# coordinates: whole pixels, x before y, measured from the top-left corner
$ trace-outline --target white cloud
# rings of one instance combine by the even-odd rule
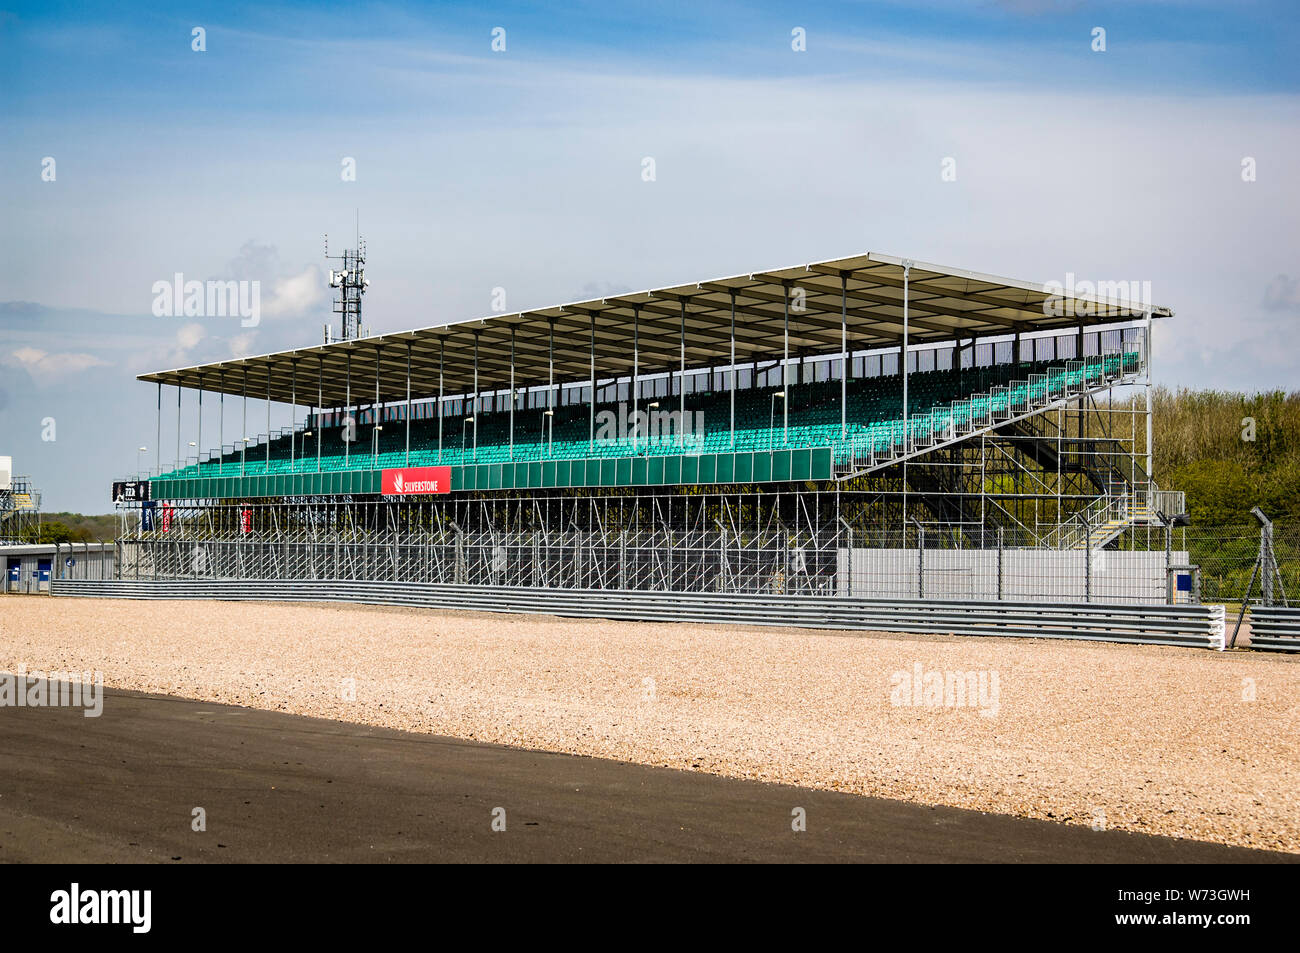
[[[237,335],[229,339],[230,356],[233,358],[242,358],[248,356],[252,353],[252,347],[255,336],[255,331],[243,334]]]
[[[302,317],[322,303],[325,299],[325,281],[321,269],[314,265],[308,265],[298,274],[276,280],[270,300],[263,305],[262,314],[268,317]]]
[[[419,109],[358,118],[357,135],[372,144],[355,185],[371,256],[365,323],[380,332],[489,315],[492,288],[508,287],[511,310],[572,301],[578,288],[647,288],[875,250],[1030,280],[1064,280],[1067,270],[1088,279],[1150,281],[1154,299],[1178,313],[1157,332],[1156,378],[1166,383],[1226,387],[1294,385],[1294,372],[1266,361],[1300,350],[1300,322],[1290,322],[1291,278],[1264,296],[1275,275],[1293,275],[1300,190],[1285,163],[1300,151],[1299,97],[1288,95],[1135,95],[1107,87],[955,83],[915,62],[906,80],[877,81],[841,74],[821,78],[652,75],[642,66],[598,63],[591,70],[491,62],[500,77],[481,89],[482,69],[453,75],[405,66],[401,79],[412,95],[454,113],[455,121],[431,125]],[[95,254],[68,255],[78,270],[10,248],[23,282],[11,295],[38,299],[43,288],[67,289],[70,301],[138,301],[145,278],[123,283],[114,272],[204,277],[188,260],[229,263],[228,277],[261,281],[264,319],[256,350],[314,344],[330,313],[319,235],[354,235],[353,207],[338,208],[334,131],[282,127],[295,149],[253,156],[248,167],[275,169],[273,189],[256,177],[195,197],[191,215],[213,227],[154,235],[135,223],[164,217],[168,195],[122,198],[107,188],[102,218],[145,238]],[[205,321],[214,357],[251,351],[254,342],[234,325]],[[198,175],[230,181],[230,155],[197,149]],[[35,208],[15,220],[36,234],[45,227]],[[642,182],[639,161],[656,157],[658,181]],[[1259,180],[1241,181],[1244,156],[1258,158]],[[956,182],[939,178],[944,157],[956,159]],[[330,175],[321,177],[321,156],[331,156]],[[279,244],[249,242],[252,233]]]
[[[189,351],[196,347],[203,339],[205,335],[203,325],[196,323],[190,323],[177,330],[176,339],[178,347],[183,351]]]
[[[1266,286],[1263,304],[1264,308],[1271,311],[1277,311],[1300,310],[1300,281],[1291,278],[1284,274],[1279,274]]]
[[[11,352],[4,363],[24,368],[38,385],[48,383],[71,374],[79,373],[93,367],[108,366],[108,362],[92,354],[74,352],[52,353],[33,347],[22,347]]]

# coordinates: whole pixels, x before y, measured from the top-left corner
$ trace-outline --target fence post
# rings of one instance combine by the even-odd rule
[[[853,593],[853,531],[849,524],[840,516],[839,521],[844,528],[847,542],[846,557],[847,577],[845,589],[846,595],[851,597]]]
[[[997,560],[997,600],[1002,601],[1004,597],[1004,527],[998,527]]]
[[[924,584],[924,528],[917,522],[918,562],[918,599],[925,599]]]
[[[1085,531],[1085,603],[1090,603],[1091,599],[1092,571],[1091,526],[1085,514],[1082,519]]]
[[[1172,521],[1167,521],[1165,525],[1166,545],[1166,576],[1167,604],[1173,605],[1176,601],[1176,587],[1174,578],[1171,573],[1172,559]]]
[[[1272,524],[1261,527],[1260,554],[1260,568],[1262,576],[1262,605],[1267,606],[1273,605],[1273,573],[1275,569],[1272,554]]]

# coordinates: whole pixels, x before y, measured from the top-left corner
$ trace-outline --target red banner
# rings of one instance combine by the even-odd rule
[[[451,466],[433,466],[427,467],[384,469],[381,476],[381,491],[383,495],[440,494],[450,493]]]

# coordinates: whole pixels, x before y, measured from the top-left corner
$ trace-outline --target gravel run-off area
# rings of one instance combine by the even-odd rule
[[[1047,640],[931,637],[691,624],[635,623],[362,606],[0,597],[0,670],[99,671],[110,686],[511,745],[919,802],[1300,853],[1300,658],[1270,654]],[[985,680],[982,695],[939,697],[935,679],[959,671]],[[921,690],[908,685],[920,666]]]

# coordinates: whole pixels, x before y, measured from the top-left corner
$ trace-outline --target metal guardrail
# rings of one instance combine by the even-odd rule
[[[979,636],[1049,638],[1168,645],[1223,650],[1225,625],[1223,606],[1156,606],[907,600],[899,601],[830,596],[801,596],[617,590],[550,590],[522,587],[466,586],[411,582],[289,580],[181,580],[139,581],[53,580],[50,591],[57,596],[146,599],[205,599],[243,601],[342,602],[644,621],[697,622]]]
[[[1107,388],[1115,383],[1140,374],[1145,365],[1145,355],[1139,343],[1130,341],[1100,354],[1088,356],[1080,360],[1065,360],[1065,376],[1036,374],[1029,377],[1042,379],[1043,391],[1036,399],[1028,391],[1030,379],[990,387],[987,393],[971,395],[944,408],[940,405],[913,415],[885,434],[859,434],[831,444],[836,450],[837,469],[845,474],[882,467],[929,448],[976,434],[997,424],[1049,408],[1059,401]],[[1023,383],[1027,389],[1018,405],[1011,397]],[[1119,357],[1118,367],[1108,367],[1107,358]],[[1129,354],[1136,358],[1134,366],[1128,367]]]
[[[1250,610],[1250,644],[1252,648],[1277,651],[1300,652],[1300,607],[1270,606],[1253,606]]]

